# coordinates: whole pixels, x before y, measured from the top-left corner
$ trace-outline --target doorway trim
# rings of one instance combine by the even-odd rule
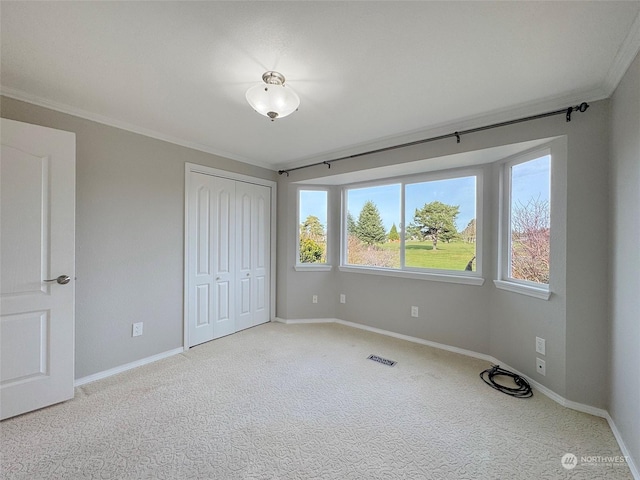
[[[188,281],[189,249],[188,210],[189,206],[188,199],[190,185],[189,181],[190,173],[196,173],[264,186],[270,188],[271,195],[270,199],[271,205],[270,238],[270,292],[269,296],[270,306],[270,321],[274,321],[276,308],[276,236],[277,232],[276,218],[277,182],[261,178],[191,163],[185,161],[184,219],[183,296],[183,351],[189,350],[188,298]]]

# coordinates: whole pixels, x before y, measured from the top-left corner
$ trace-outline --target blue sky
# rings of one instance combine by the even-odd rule
[[[512,204],[516,204],[520,202],[526,205],[530,199],[550,200],[550,163],[551,157],[548,155],[528,162],[523,163],[513,166],[511,170],[512,182]]]
[[[327,221],[327,192],[318,190],[300,190],[300,203],[299,207],[300,211],[300,216],[299,223],[302,223],[310,214],[318,217],[321,223],[326,229]]]
[[[437,200],[448,205],[458,205],[460,208],[456,223],[458,230],[462,231],[475,216],[476,204],[476,192],[475,177],[456,178],[410,184],[406,184],[406,197],[405,201],[406,223],[412,222],[416,207],[421,209],[425,204]],[[373,187],[349,189],[347,201],[348,208],[356,221],[364,203],[370,200],[376,204],[387,232],[395,222],[397,227],[402,222],[400,216],[400,183]],[[512,201],[525,203],[534,198],[549,200],[550,155],[512,167]],[[302,190],[300,196],[300,223],[309,215],[316,215],[325,227],[327,219],[327,192],[318,190]]]
[[[475,218],[475,177],[470,177],[459,178],[409,184],[406,185],[405,209],[406,213],[406,224],[412,223],[416,208],[421,208],[426,204],[436,200],[447,204],[460,206],[460,211],[456,222],[459,230],[464,229],[470,220]],[[349,190],[348,201],[348,208],[356,221],[364,203],[369,200],[373,201],[379,209],[385,228],[388,232],[394,222],[398,226],[402,222],[400,216],[400,184],[393,184],[384,186]]]

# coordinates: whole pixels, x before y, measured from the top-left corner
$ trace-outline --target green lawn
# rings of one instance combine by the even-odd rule
[[[405,267],[417,267],[450,270],[455,270],[464,271],[467,264],[475,254],[475,244],[458,241],[450,243],[439,242],[437,250],[433,250],[433,245],[431,241],[407,241],[405,247]],[[400,242],[391,242],[381,245],[384,250],[399,251],[400,246]],[[476,268],[474,261],[473,269],[475,272]]]

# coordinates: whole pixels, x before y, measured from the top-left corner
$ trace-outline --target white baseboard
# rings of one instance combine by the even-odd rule
[[[74,380],[74,387],[76,387],[115,375],[131,369],[157,361],[184,352],[183,346],[175,349],[158,354],[123,365]]]
[[[469,350],[447,345],[423,339],[381,329],[365,325],[338,319],[334,319],[335,323],[376,333],[432,347],[487,361],[493,361],[494,359],[488,355]]]
[[[422,339],[365,325],[334,318],[308,319],[286,319],[276,318],[275,321],[288,324],[335,323],[416,343],[487,361],[500,366],[519,375],[528,381],[533,388],[563,406],[578,411],[606,419],[618,443],[622,453],[627,458],[627,463],[635,480],[640,480],[640,474],[613,420],[606,410],[569,400],[565,398],[526,375],[495,358],[489,355]]]
[[[276,317],[272,320],[279,323],[290,324],[307,324],[330,323],[339,323],[340,321],[339,319],[327,318],[305,319],[284,319]]]
[[[622,454],[624,455],[628,465],[635,480],[640,480],[640,470],[634,461],[615,423],[612,418],[608,412],[606,412],[606,418],[613,433],[620,447]]]

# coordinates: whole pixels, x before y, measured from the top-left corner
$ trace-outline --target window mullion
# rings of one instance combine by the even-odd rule
[[[400,269],[403,270],[405,269],[405,230],[406,226],[405,203],[405,182],[402,182],[400,196],[401,194],[400,205],[400,226],[399,224],[400,232]]]

